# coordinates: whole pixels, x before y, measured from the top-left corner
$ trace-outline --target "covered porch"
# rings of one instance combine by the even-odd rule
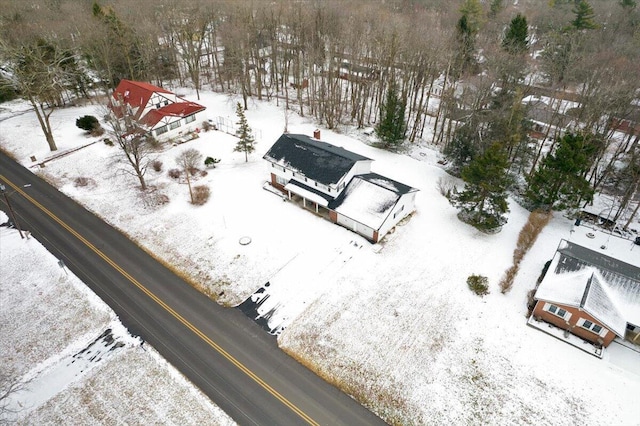
[[[306,209],[311,211],[324,218],[330,221],[329,214],[328,204],[331,199],[331,197],[303,184],[293,181],[291,181],[285,185],[284,189],[287,193],[288,199]]]

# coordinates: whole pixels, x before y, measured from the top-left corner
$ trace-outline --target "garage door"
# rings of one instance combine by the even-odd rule
[[[365,237],[369,239],[373,239],[374,231],[373,229],[369,227],[359,223],[349,218],[342,215],[338,214],[337,219],[337,223]]]

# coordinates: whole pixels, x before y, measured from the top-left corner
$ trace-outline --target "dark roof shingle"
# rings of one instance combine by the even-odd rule
[[[357,161],[372,161],[368,158],[344,149],[309,137],[301,134],[283,134],[262,158],[297,171],[314,180],[325,185],[336,184],[344,175],[348,173]]]

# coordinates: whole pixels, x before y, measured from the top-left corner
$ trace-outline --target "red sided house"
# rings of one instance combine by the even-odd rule
[[[166,141],[194,131],[204,119],[204,113],[205,107],[197,103],[188,101],[165,89],[147,83],[127,80],[121,80],[113,95],[110,107],[113,113],[119,118],[124,115],[125,110],[154,137],[160,141]]]
[[[328,214],[329,219],[363,236],[373,242],[378,242],[401,220],[415,210],[415,195],[418,190],[383,176],[371,172],[371,159],[319,140],[318,130],[314,138],[298,134],[283,134],[262,158],[268,161],[271,177],[271,185],[284,193],[290,200],[294,196],[301,197],[304,206],[313,208],[317,213],[321,211]]]
[[[593,344],[597,347],[606,347],[617,337],[640,344],[640,268],[562,239],[544,277],[536,290],[535,297],[535,306],[529,323],[533,325],[532,320],[541,320],[554,325]]]

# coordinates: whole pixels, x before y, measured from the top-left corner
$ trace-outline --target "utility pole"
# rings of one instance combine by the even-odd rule
[[[6,192],[6,187],[2,184],[0,184],[0,193],[1,191],[4,197],[14,224],[18,230],[20,235],[23,240],[24,236],[17,220],[15,216],[15,214],[9,201],[9,199]]]

